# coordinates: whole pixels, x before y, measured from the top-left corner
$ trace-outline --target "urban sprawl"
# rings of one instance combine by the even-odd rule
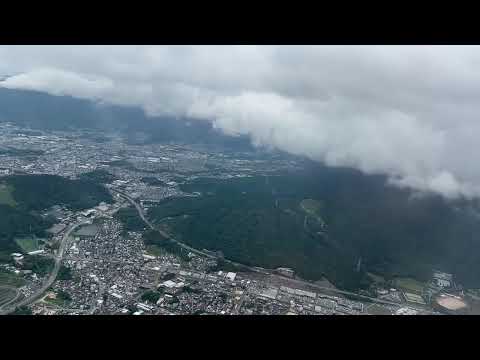
[[[113,216],[119,209],[130,206],[138,210],[140,216],[148,216],[148,207],[168,197],[192,196],[181,191],[178,184],[202,176],[221,177],[225,178],[257,175],[298,166],[293,160],[280,158],[266,160],[238,158],[198,147],[175,144],[129,145],[120,138],[110,138],[106,141],[96,141],[83,132],[37,132],[33,135],[22,133],[19,128],[7,123],[0,125],[1,146],[40,151],[35,159],[7,154],[0,155],[0,174],[7,175],[18,173],[59,175],[73,179],[86,172],[104,169],[117,178],[107,185],[115,200],[113,204],[100,203],[94,208],[77,212],[58,206],[44,210],[57,217],[58,223],[50,230],[53,234],[49,242],[57,246],[41,246],[29,253],[12,253],[13,263],[0,265],[4,271],[11,272],[23,277],[25,283],[8,302],[0,303],[0,313],[12,313],[17,307],[29,307],[33,314],[132,314],[136,315],[213,314],[289,314],[293,315],[362,314],[438,314],[431,305],[431,297],[442,297],[445,303],[463,301],[462,295],[452,290],[454,286],[450,274],[436,272],[428,289],[419,294],[395,288],[378,290],[375,297],[337,290],[330,284],[311,283],[298,278],[290,268],[274,269],[251,268],[249,272],[211,271],[218,261],[216,254],[203,249],[190,249],[187,260],[159,248],[153,251],[142,242],[142,232],[123,231],[122,223]],[[22,270],[17,266],[27,254],[55,259],[55,268],[42,277],[30,270]],[[155,176],[163,185],[150,185],[140,180],[147,176]],[[73,276],[67,280],[59,278],[58,273],[62,267],[68,268]],[[222,169],[221,175],[209,173],[206,163]],[[126,160],[134,166],[114,166],[115,162]],[[146,219],[145,229],[151,226]]]

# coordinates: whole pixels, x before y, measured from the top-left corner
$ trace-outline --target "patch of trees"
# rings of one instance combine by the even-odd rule
[[[16,315],[31,315],[33,314],[31,309],[29,307],[25,306],[20,306],[22,307],[17,307],[13,313],[11,314]]]
[[[79,176],[80,179],[92,181],[98,183],[103,183],[101,184],[110,183],[117,179],[118,178],[114,175],[103,169],[97,169],[90,172],[84,173]]]
[[[30,270],[40,276],[44,276],[53,270],[54,266],[54,260],[51,258],[35,255],[26,255],[24,258],[22,268],[25,270]]]
[[[71,295],[67,292],[63,290],[59,290],[57,293],[57,298],[62,301],[66,302],[70,302],[72,299]]]
[[[202,289],[200,287],[196,286],[185,285],[183,288],[183,291],[186,293],[198,294],[202,293]]]
[[[160,297],[161,296],[159,292],[151,290],[148,290],[142,294],[141,298],[143,301],[147,301],[151,303],[156,303]]]
[[[72,277],[72,273],[70,268],[63,265],[62,264],[57,275],[57,279],[62,280],[70,280],[74,277]]]
[[[165,237],[159,232],[156,230],[147,230],[142,236],[143,242],[144,240],[145,245],[155,245],[160,247],[172,254],[179,256],[182,260],[186,261],[190,261],[190,258],[188,256],[188,251],[187,251],[177,244],[169,239]]]
[[[145,224],[138,214],[137,210],[132,206],[126,208],[122,208],[116,212],[117,213],[113,216],[117,219],[122,222],[124,231],[128,232],[129,231],[143,231],[146,225]]]

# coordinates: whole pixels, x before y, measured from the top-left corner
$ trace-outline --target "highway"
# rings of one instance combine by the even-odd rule
[[[55,263],[52,271],[49,276],[45,281],[42,286],[29,296],[17,303],[12,307],[1,311],[0,315],[6,315],[14,312],[17,307],[26,306],[39,299],[50,287],[56,279],[57,276],[60,269],[67,242],[69,236],[74,230],[80,226],[88,223],[88,221],[83,221],[72,225],[65,230],[65,232],[60,241],[60,245],[54,258]]]
[[[277,277],[297,284],[303,287],[306,286],[320,291],[340,294],[344,295],[355,296],[356,298],[385,305],[396,306],[404,306],[407,304],[388,301],[348,291],[341,290],[334,288],[324,287],[316,285],[312,283],[297,279],[288,278],[274,273],[270,270],[253,267],[242,264],[223,258],[222,260],[231,264],[242,267],[254,272]],[[191,247],[173,238],[168,234],[160,229],[155,228],[151,222],[146,218],[142,208],[140,206],[133,198],[122,192],[117,190],[111,189],[113,191],[117,193],[135,206],[140,217],[147,225],[150,229],[158,231],[163,236],[174,242],[183,248],[195,253],[214,259],[218,259],[218,257],[200,250]],[[424,312],[429,310],[422,308],[418,308],[409,304],[408,307]]]

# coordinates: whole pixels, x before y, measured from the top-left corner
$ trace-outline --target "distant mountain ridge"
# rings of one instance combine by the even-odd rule
[[[245,137],[233,137],[225,135],[214,129],[210,122],[186,119],[178,119],[171,117],[147,117],[141,108],[101,104],[92,101],[74,98],[69,96],[57,96],[37,91],[8,89],[0,87],[0,122],[9,122],[34,129],[47,130],[93,129],[105,132],[121,133],[131,142],[140,142],[144,143],[172,141],[193,144],[204,144],[241,150],[252,149],[249,139]]]

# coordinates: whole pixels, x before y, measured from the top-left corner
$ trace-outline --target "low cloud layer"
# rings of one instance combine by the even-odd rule
[[[2,87],[36,90],[119,104],[141,106],[150,115],[166,114],[212,121],[217,128],[230,135],[249,134],[254,144],[274,147],[295,154],[304,155],[332,166],[349,166],[370,174],[387,174],[394,185],[439,193],[451,198],[461,196],[472,197],[480,195],[480,167],[476,152],[480,136],[480,46],[235,46],[0,46],[0,75],[17,74],[0,83]]]

